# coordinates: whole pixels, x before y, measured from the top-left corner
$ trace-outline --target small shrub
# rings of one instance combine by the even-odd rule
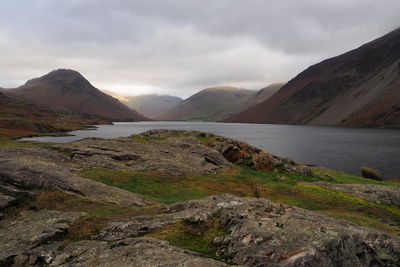
[[[362,177],[375,180],[383,180],[381,175],[378,171],[371,168],[366,167],[362,167],[361,169],[361,173]]]
[[[253,193],[254,197],[258,198],[262,198],[263,196],[262,188],[260,184],[258,184],[254,183],[253,186]]]
[[[256,156],[254,161],[255,169],[261,171],[270,171],[274,170],[274,166],[275,164],[274,159],[270,157],[265,153],[261,153]]]

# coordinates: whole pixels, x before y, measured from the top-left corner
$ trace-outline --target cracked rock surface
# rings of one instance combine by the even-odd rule
[[[230,234],[215,238],[214,243],[220,254],[231,259],[233,263],[248,266],[396,266],[400,265],[400,238],[357,226],[346,221],[333,218],[302,209],[277,203],[263,199],[240,198],[225,195],[223,196],[214,196],[199,200],[194,200],[170,205],[167,210],[171,212],[164,215],[131,218],[128,222],[110,224],[103,229],[100,237],[106,240],[117,240],[154,231],[162,227],[182,220],[194,224],[204,221],[217,214],[221,219],[221,224]]]
[[[264,199],[234,197],[230,195],[212,196],[202,199],[164,205],[121,189],[79,177],[76,172],[85,168],[98,168],[140,170],[163,172],[176,175],[184,174],[201,175],[230,169],[237,163],[247,162],[256,168],[273,170],[277,168],[304,175],[310,170],[288,159],[281,159],[239,141],[194,131],[168,131],[156,130],[137,135],[130,138],[104,139],[91,138],[66,144],[58,144],[51,147],[0,147],[0,266],[227,266],[228,264],[173,245],[167,242],[143,236],[173,225],[185,224],[197,230],[211,220],[223,230],[221,235],[214,238],[210,244],[215,250],[220,259],[227,259],[230,264],[242,266],[361,266],[400,266],[400,238],[387,234],[358,226],[346,221]],[[36,210],[27,204],[38,194],[38,190],[59,191],[98,203],[106,204],[111,203],[119,207],[137,210],[161,206],[152,213],[128,213],[105,222],[88,238],[65,242],[65,236],[77,220],[88,215],[81,212],[46,210]],[[368,201],[390,205],[399,205],[398,189],[381,186],[332,184],[317,184],[351,194]]]
[[[129,138],[123,138],[103,140],[93,138],[89,138],[67,144],[57,145],[55,148],[71,155],[72,162],[81,168],[94,168],[129,169],[134,171],[143,170],[168,173],[177,175],[184,174],[189,174],[200,175],[229,169],[234,166],[219,153],[214,150],[201,145],[198,140],[191,138],[170,138],[161,142],[154,140],[150,140],[145,142],[135,141]]]
[[[0,192],[6,190],[10,194],[14,194],[12,191],[39,189],[44,189],[67,192],[87,197],[95,201],[107,202],[130,206],[141,207],[154,203],[141,196],[113,187],[77,176],[73,173],[77,171],[77,167],[70,161],[68,157],[50,148],[40,148],[36,147],[30,148],[14,148],[2,147],[0,150]]]
[[[197,253],[171,246],[168,242],[150,238],[129,238],[109,243],[97,241],[82,241],[69,246],[65,249],[63,253],[57,256],[50,266],[119,266],[123,267],[166,266],[181,266],[188,267],[213,266],[218,267],[227,266],[226,264],[212,259],[202,257]]]
[[[29,211],[23,212],[16,217],[0,221],[0,266],[7,266],[13,264],[16,266],[30,262],[33,264],[38,264],[45,263],[48,252],[46,246],[47,242],[52,241],[66,234],[69,224],[85,214],[84,213],[51,211],[45,210],[40,211]]]

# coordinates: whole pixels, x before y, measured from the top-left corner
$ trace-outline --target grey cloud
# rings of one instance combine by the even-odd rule
[[[0,66],[0,86],[14,85],[32,77],[41,75],[54,68],[67,67],[80,71],[97,86],[125,94],[145,93],[151,91],[187,96],[204,87],[221,84],[245,87],[256,89],[273,82],[288,80],[309,65],[356,47],[399,26],[400,0],[374,0],[290,0],[273,1],[259,0],[153,0],[139,1],[117,0],[71,0],[67,1],[51,0],[2,0],[0,4],[0,47],[2,62]]]

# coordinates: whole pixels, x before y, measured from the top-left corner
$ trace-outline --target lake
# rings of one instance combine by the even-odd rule
[[[288,157],[301,162],[325,166],[332,169],[344,171],[356,174],[360,174],[360,167],[365,166],[379,170],[386,177],[400,177],[400,130],[392,129],[376,129],[354,128],[306,126],[258,124],[216,123],[206,122],[136,122],[116,123],[112,125],[99,125],[96,130],[72,131],[73,136],[29,138],[33,140],[48,142],[68,142],[88,137],[111,138],[128,136],[135,133],[140,133],[152,129],[167,129],[200,130],[245,141],[267,152],[283,157]]]

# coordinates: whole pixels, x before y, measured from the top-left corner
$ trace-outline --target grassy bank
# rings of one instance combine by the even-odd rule
[[[392,221],[400,224],[400,209],[396,207],[373,203],[360,199],[349,194],[340,192],[317,185],[306,184],[310,182],[322,181],[330,183],[367,183],[394,186],[398,186],[397,183],[389,182],[371,181],[354,175],[330,171],[328,176],[316,171],[320,176],[311,177],[288,173],[263,172],[244,167],[238,167],[232,170],[223,173],[198,176],[185,175],[177,176],[161,173],[135,172],[124,170],[96,169],[85,169],[78,174],[83,177],[97,181],[135,193],[143,195],[151,199],[164,203],[171,203],[193,199],[199,199],[210,195],[231,194],[241,197],[260,197],[314,211],[331,216],[344,219],[359,225],[381,230],[393,234],[400,235],[400,231],[384,222]]]

